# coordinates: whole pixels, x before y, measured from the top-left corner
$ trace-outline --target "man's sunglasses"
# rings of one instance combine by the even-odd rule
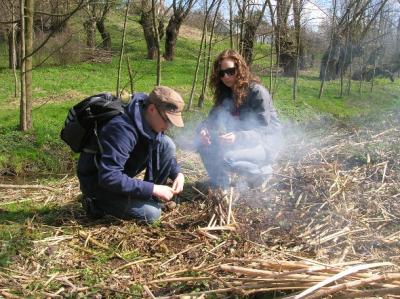
[[[171,121],[167,118],[167,116],[160,111],[160,107],[159,107],[156,105],[155,104],[156,109],[162,120],[166,123],[170,125],[172,125]]]
[[[228,68],[223,70],[221,69],[218,74],[219,74],[219,77],[223,78],[225,75],[226,73],[228,76],[232,76],[235,75],[236,71],[236,68],[234,67],[230,68]]]

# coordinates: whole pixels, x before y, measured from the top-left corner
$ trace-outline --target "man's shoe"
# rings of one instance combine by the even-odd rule
[[[98,219],[105,215],[102,213],[99,209],[95,207],[94,200],[95,199],[88,196],[84,195],[83,195],[80,200],[83,208],[85,211],[87,217],[93,219]]]

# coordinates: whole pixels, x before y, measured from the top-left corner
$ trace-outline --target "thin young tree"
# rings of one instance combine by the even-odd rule
[[[202,108],[204,104],[206,91],[207,91],[208,81],[209,70],[211,61],[211,52],[213,44],[213,38],[216,20],[217,18],[222,0],[218,0],[217,5],[213,19],[211,27],[211,29],[208,47],[207,61],[205,67],[205,79],[204,77],[201,93],[198,101],[198,105],[196,105],[200,108]]]
[[[34,19],[34,0],[25,0],[25,15],[26,19],[25,36],[25,49],[26,53],[25,62],[25,89],[26,103],[25,101],[26,107],[26,129],[28,130],[32,129],[33,124],[32,123],[32,76],[33,56],[29,54],[33,53],[33,37],[34,31],[33,27]]]
[[[203,44],[205,43],[206,39],[207,25],[209,14],[212,10],[217,0],[212,0],[212,1],[209,7],[207,7],[207,1],[205,1],[205,11],[203,24],[202,29],[202,35],[201,39],[198,53],[197,58],[195,71],[194,76],[192,83],[192,86],[190,95],[187,107],[187,110],[190,110],[192,105],[194,94],[195,88],[197,81],[198,73],[200,65],[201,56],[204,51],[203,50]]]
[[[370,92],[372,92],[374,87],[374,83],[375,79],[377,64],[380,58],[379,52],[382,47],[383,49],[381,32],[383,31],[384,21],[383,13],[384,11],[382,10],[379,17],[378,27],[376,31],[375,41],[376,40],[378,44],[378,45],[376,50],[374,51],[373,56],[373,71],[372,75],[371,82]]]
[[[295,101],[297,96],[297,89],[299,70],[299,63],[301,43],[301,14],[303,5],[303,1],[301,0],[293,0],[292,3],[293,7],[294,23],[296,47],[296,57],[295,72],[293,82],[293,88],[292,97],[293,101]]]
[[[230,48],[233,49],[234,49],[233,40],[233,7],[232,0],[228,0],[229,10],[229,30],[230,44]]]
[[[16,44],[16,30],[17,24],[13,22],[15,17],[14,14],[14,2],[11,2],[11,15],[12,19],[11,30],[11,61],[12,69],[14,76],[14,97],[17,97],[18,83],[18,77],[16,69],[17,63]]]
[[[350,95],[351,89],[352,78],[352,74],[353,56],[353,47],[351,47],[350,50],[349,68],[348,76],[347,91],[347,95]],[[349,38],[349,43],[351,43],[351,35]]]
[[[26,45],[25,26],[26,28],[25,21],[25,0],[20,0],[20,27],[21,31],[20,38],[21,52],[20,75],[21,87],[20,94],[21,92],[20,101],[20,131],[25,131],[29,130],[27,118],[28,111],[27,113],[26,94],[26,62],[25,58],[26,54]]]
[[[161,81],[161,60],[160,41],[160,35],[158,29],[157,17],[156,8],[156,0],[152,0],[152,13],[153,25],[153,29],[155,37],[157,56],[157,66],[156,85],[160,85]]]
[[[246,18],[246,11],[248,8],[248,1],[250,0],[242,0],[242,2],[240,6],[239,0],[236,0],[236,2],[240,17],[240,27],[239,32],[238,49],[240,54],[244,54],[243,53],[244,44],[243,46],[244,33],[244,29]]]
[[[126,31],[127,21],[130,3],[130,0],[128,0],[126,3],[126,7],[124,19],[123,31],[121,43],[119,59],[119,62],[117,74],[116,94],[117,97],[119,97],[121,93],[120,88],[120,76],[122,64],[123,57],[125,44]]]
[[[336,0],[333,0],[333,5],[332,20],[331,24],[332,28],[331,27],[331,32],[329,44],[329,49],[327,57],[327,61],[330,61],[331,54],[333,45],[333,41],[335,34],[335,27],[336,11],[336,7],[337,3]],[[322,80],[321,78],[319,93],[318,98],[321,99],[323,92],[326,74],[328,66],[328,63],[327,63],[324,70]]]
[[[341,67],[340,74],[340,97],[343,97],[344,87],[344,82],[345,68],[343,67]],[[347,61],[347,58],[350,47],[349,48],[349,43],[350,35],[349,37],[350,30],[347,30],[346,35],[345,43],[346,47],[344,55],[344,61]]]

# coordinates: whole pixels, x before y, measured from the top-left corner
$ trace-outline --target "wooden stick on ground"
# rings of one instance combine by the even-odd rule
[[[148,287],[147,285],[143,285],[143,288],[144,290],[151,299],[155,299],[156,298]]]
[[[9,189],[33,189],[46,190],[56,192],[60,190],[51,187],[40,185],[18,185],[4,184],[0,184],[0,188]]]
[[[387,266],[391,266],[394,264],[386,262],[385,262],[380,263],[364,264],[354,266],[347,269],[318,283],[312,287],[295,296],[288,297],[288,299],[299,299],[308,297],[311,294],[315,292],[319,289],[337,280],[354,273],[359,271],[368,269],[373,268]]]

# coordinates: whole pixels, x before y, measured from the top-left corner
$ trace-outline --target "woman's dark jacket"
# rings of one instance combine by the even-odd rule
[[[211,134],[222,134],[230,132],[234,132],[236,137],[236,141],[246,147],[262,143],[266,147],[272,146],[265,143],[268,136],[276,136],[281,134],[281,125],[278,119],[277,112],[273,106],[272,99],[266,88],[260,84],[254,83],[249,86],[248,94],[243,104],[239,107],[235,107],[232,92],[226,92],[221,100],[221,104],[214,106],[210,112],[202,127],[206,126]]]

